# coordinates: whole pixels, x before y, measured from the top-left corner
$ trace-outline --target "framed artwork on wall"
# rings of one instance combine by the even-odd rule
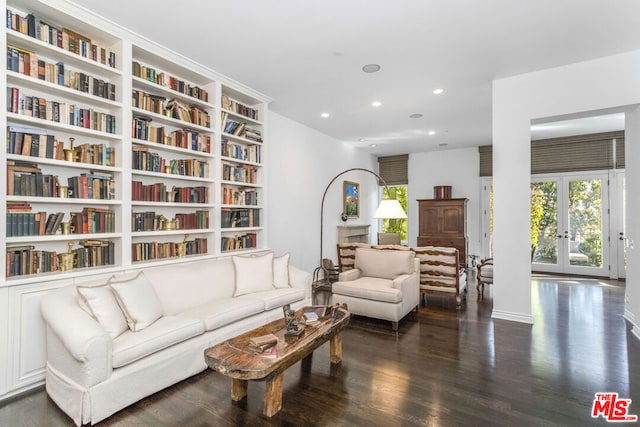
[[[359,187],[359,183],[348,181],[344,181],[343,186],[343,213],[349,218],[358,218],[360,210]]]

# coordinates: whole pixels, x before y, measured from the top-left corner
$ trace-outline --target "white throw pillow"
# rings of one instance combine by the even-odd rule
[[[273,290],[273,253],[269,253],[265,255],[252,257],[240,256],[232,256],[235,273],[235,290],[234,297],[255,292]]]
[[[153,287],[141,270],[136,276],[127,278],[127,277],[119,279],[114,276],[107,282],[112,289],[121,308],[125,315],[130,330],[134,332],[140,331],[153,323],[163,315],[162,307]]]
[[[111,288],[106,284],[102,286],[88,287],[77,286],[77,291],[81,299],[88,307],[92,315],[103,327],[113,340],[128,329],[127,322],[121,309]]]
[[[273,286],[276,288],[290,288],[289,279],[289,264],[290,254],[288,253],[279,257],[273,257]]]

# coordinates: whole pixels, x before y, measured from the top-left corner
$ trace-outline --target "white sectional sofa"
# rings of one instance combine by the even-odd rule
[[[271,254],[204,260],[131,271],[87,284],[68,286],[50,294],[42,301],[42,313],[47,325],[46,391],[59,407],[78,425],[97,422],[147,396],[206,369],[203,352],[207,347],[283,316],[282,305],[289,303],[294,309],[311,304],[311,275],[288,264],[288,255],[274,258]]]

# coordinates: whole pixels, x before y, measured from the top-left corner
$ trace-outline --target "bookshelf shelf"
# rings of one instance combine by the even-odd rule
[[[212,203],[189,203],[167,202],[141,201],[131,201],[131,206],[142,206],[164,208],[214,208],[216,205]]]
[[[245,122],[254,124],[262,126],[263,122],[235,112],[224,108],[222,108],[221,111],[231,117]]]
[[[253,145],[261,145],[264,143],[257,141],[252,140],[239,136],[228,133],[224,132],[223,131],[222,136],[223,138],[227,138],[244,144]]]
[[[7,154],[7,160],[13,160],[47,165],[86,170],[93,170],[106,172],[121,173],[123,168],[87,163],[66,161],[64,160],[51,159],[43,157],[26,156],[11,154]]]
[[[263,227],[231,227],[229,228],[223,228],[221,229],[221,233],[228,234],[233,234],[244,233],[254,231],[258,231],[263,230]]]
[[[63,96],[66,98],[73,99],[81,103],[98,104],[102,109],[116,108],[120,108],[120,103],[112,100],[70,88],[43,80],[41,80],[19,73],[7,70],[7,81],[13,84],[32,89],[36,91],[42,91],[57,96]]]
[[[239,187],[246,187],[261,188],[264,186],[261,184],[256,184],[237,181],[223,180],[222,179],[221,184],[230,186]]]
[[[208,110],[216,108],[214,105],[199,99],[157,84],[139,77],[133,76],[132,81],[135,88],[141,88],[152,92],[156,94],[160,94],[165,96],[169,99],[174,98],[180,99],[190,105],[194,105]]]
[[[181,148],[156,142],[147,141],[133,138],[132,143],[149,147],[155,150],[159,150],[167,152],[172,152],[177,153],[188,156],[206,158],[211,159],[216,158],[214,154],[204,152],[195,150]]]
[[[230,157],[221,156],[221,160],[228,163],[240,164],[254,166],[262,166],[262,164],[260,163],[249,161],[234,158]]]
[[[51,242],[62,242],[86,240],[94,240],[98,239],[103,240],[121,238],[123,233],[90,233],[88,234],[69,234],[65,235],[61,234],[36,236],[7,237],[5,242],[9,245],[28,243]]]
[[[144,231],[136,232],[131,232],[131,236],[134,238],[152,237],[163,236],[175,236],[173,235],[183,236],[186,234],[190,235],[209,234],[215,233],[215,229],[209,228],[205,229],[191,229],[169,230]]]
[[[122,205],[122,200],[110,200],[94,199],[78,198],[46,197],[16,196],[6,196],[6,201],[35,203],[56,205],[56,204],[89,206],[98,205]]]
[[[8,45],[16,45],[27,50],[40,52],[45,55],[71,65],[76,68],[85,69],[90,72],[94,72],[101,75],[112,76],[122,76],[122,70],[109,66],[78,55],[74,53],[18,32],[11,30],[6,31]]]
[[[139,108],[135,107],[132,107],[132,111],[135,117],[136,116],[146,117],[151,119],[155,122],[171,126],[178,128],[189,129],[199,132],[208,133],[215,133],[214,129],[198,125],[188,122],[176,119]]]
[[[144,176],[157,178],[162,179],[168,179],[184,181],[189,181],[205,183],[213,183],[215,179],[209,178],[204,178],[165,173],[145,171],[141,170],[133,169],[131,171],[132,175],[137,176]]]
[[[37,118],[20,114],[7,112],[6,115],[8,123],[20,123],[35,127],[54,129],[76,135],[88,136],[105,139],[114,140],[122,140],[122,135],[115,133],[114,134],[66,124]]]

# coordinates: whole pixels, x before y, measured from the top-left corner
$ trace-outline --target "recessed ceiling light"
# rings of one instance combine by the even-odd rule
[[[438,146],[445,147],[449,145],[450,144],[446,143],[441,143],[437,145],[440,145]]]
[[[438,95],[442,94],[444,91],[445,90],[441,88],[437,88],[433,90],[433,94]]]
[[[378,145],[376,144],[371,144],[369,146],[372,148],[374,148]]]
[[[379,101],[374,101],[373,103],[372,101],[372,105],[373,107],[377,107],[381,106],[382,103]]]
[[[328,118],[330,116],[329,113],[325,113],[327,112],[321,114],[322,119],[323,118]]]
[[[373,73],[377,72],[381,69],[380,65],[376,64],[367,64],[363,66],[362,69],[365,73]]]
[[[358,140],[359,142],[363,142],[367,140],[364,138],[359,138]]]
[[[415,114],[411,114],[409,117],[413,119],[417,119],[422,117],[424,116],[420,113],[413,113]]]
[[[432,135],[431,136],[436,134],[436,131],[430,130],[429,132],[428,130],[428,135]]]

